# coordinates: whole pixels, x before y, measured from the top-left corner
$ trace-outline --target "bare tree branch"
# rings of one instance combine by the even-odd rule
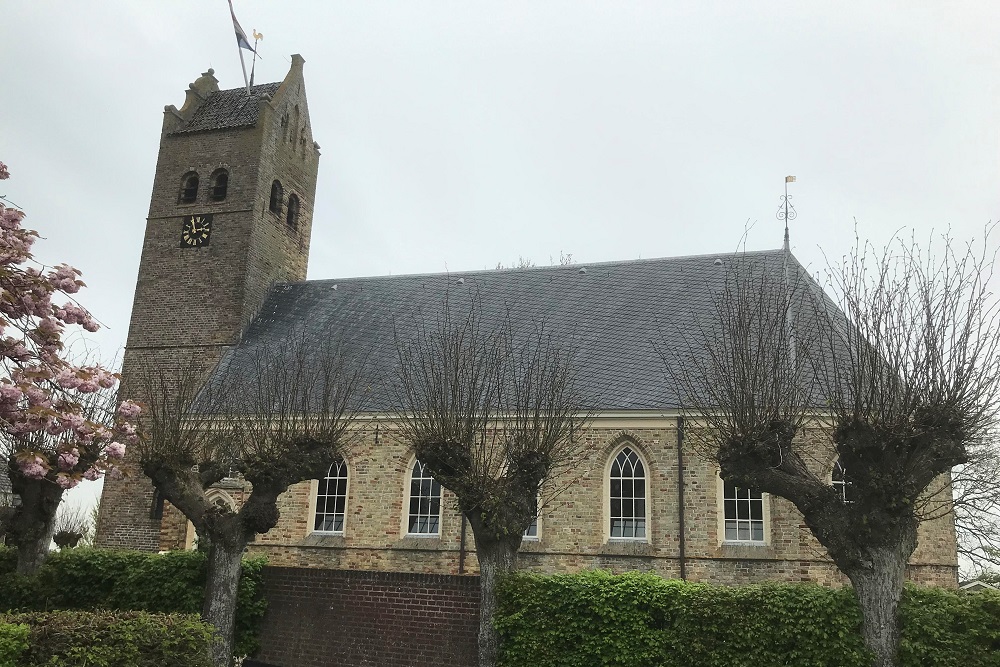
[[[517,326],[507,308],[489,320],[478,295],[472,299],[468,311],[456,316],[454,306],[445,298],[441,315],[433,326],[419,326],[415,336],[405,340],[397,326],[398,373],[393,388],[402,412],[402,432],[417,456],[439,482],[457,495],[459,508],[473,529],[481,574],[480,665],[493,666],[497,658],[498,638],[492,624],[497,576],[513,568],[523,535],[535,517],[540,487],[556,488],[551,480],[577,470],[586,452],[585,440],[576,436],[590,418],[575,384],[571,351],[546,332],[543,322],[526,323],[524,328]]]
[[[779,268],[773,258],[732,257],[724,290],[714,297],[714,314],[683,352],[665,356],[668,368],[675,369],[685,407],[713,429],[703,440],[726,481],[781,496],[796,504],[810,530],[853,584],[863,611],[865,640],[880,666],[895,665],[899,639],[898,605],[907,560],[915,548],[918,520],[946,515],[954,508],[942,476],[963,463],[954,512],[966,522],[965,548],[986,553],[993,520],[972,510],[991,510],[996,493],[983,483],[997,470],[987,448],[1000,406],[1000,305],[989,287],[994,261],[986,243],[961,250],[946,236],[939,252],[922,251],[916,243],[898,241],[880,253],[860,242],[855,252],[827,270],[827,282],[841,304],[837,309],[786,252]],[[810,463],[803,430],[813,423],[826,428],[853,490],[849,504],[827,483],[826,470]]]
[[[296,334],[278,344],[232,350],[204,383],[209,370],[196,358],[180,371],[149,368],[135,375],[148,406],[139,451],[139,463],[161,494],[186,516],[209,547],[209,571],[203,617],[220,629],[219,641],[213,648],[213,660],[221,666],[230,660],[240,558],[248,541],[274,527],[280,519],[276,499],[293,484],[321,476],[336,458],[343,456],[355,437],[351,428],[357,413],[363,408],[365,396],[360,391],[363,362],[345,360],[334,347]],[[211,486],[232,475],[240,475],[251,487],[244,505],[234,510],[209,500]]]

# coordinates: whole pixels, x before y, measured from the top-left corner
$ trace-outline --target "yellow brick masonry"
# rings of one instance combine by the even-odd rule
[[[538,541],[524,541],[519,563],[525,569],[547,573],[577,571],[590,568],[651,571],[666,577],[680,577],[677,433],[675,418],[650,415],[596,419],[584,436],[595,453],[561,493],[541,510]],[[344,535],[326,535],[311,532],[317,482],[304,482],[291,488],[279,501],[281,520],[273,530],[257,539],[249,551],[267,556],[271,565],[454,574],[459,572],[462,524],[453,495],[444,491],[440,537],[406,537],[404,515],[408,476],[413,462],[412,451],[392,433],[391,427],[383,422],[376,442],[372,428],[347,457],[349,481]],[[766,538],[764,545],[738,545],[722,543],[720,485],[716,467],[700,450],[697,431],[689,431],[684,450],[686,569],[690,580],[734,584],[767,580],[815,582],[831,586],[846,583],[804,524],[800,513],[786,500],[765,496]],[[608,539],[608,469],[612,458],[625,443],[642,456],[648,483],[648,540],[619,542]],[[955,588],[957,565],[953,517],[948,514],[921,524],[918,544],[907,575],[915,582]],[[812,454],[808,460],[818,474],[829,476],[834,454],[828,438],[817,429],[803,439]],[[168,506],[161,531],[161,548],[181,548],[190,540],[184,519]],[[477,572],[471,530],[466,533],[465,573]],[[226,491],[237,502],[243,500],[239,488]]]

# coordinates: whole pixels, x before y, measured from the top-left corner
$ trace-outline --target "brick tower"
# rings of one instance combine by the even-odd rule
[[[124,395],[143,399],[129,390],[130,377],[142,366],[175,371],[195,357],[210,368],[227,347],[235,343],[274,283],[305,280],[320,148],[313,142],[303,79],[303,58],[296,54],[291,57],[291,67],[283,82],[231,90],[221,90],[211,68],[188,87],[183,107],[166,106],[122,374]],[[124,480],[105,480],[96,540],[98,546],[158,551],[161,533],[151,482],[132,464]]]

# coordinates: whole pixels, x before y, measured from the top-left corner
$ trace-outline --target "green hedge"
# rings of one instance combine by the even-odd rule
[[[98,612],[57,611],[53,612],[35,612],[0,615],[0,666],[3,666],[3,627],[25,628],[28,637],[10,664],[22,667],[160,667],[166,665],[177,667],[211,667],[209,648],[212,636],[212,627],[200,621],[196,615],[168,614],[154,614],[137,611],[102,611]]]
[[[17,667],[20,663],[20,658],[29,646],[29,626],[24,624],[11,624],[0,621],[0,667]]]
[[[510,576],[501,583],[497,626],[502,636],[504,667],[591,667],[596,666],[703,667],[868,667],[869,663],[860,635],[860,614],[851,589],[835,590],[808,584],[772,584],[732,587],[688,583],[640,573],[613,575],[599,571],[573,575],[541,576],[525,574]],[[902,611],[904,636],[901,650],[903,666],[979,667],[1000,666],[1000,595],[989,593],[968,594],[907,586]]]
[[[11,549],[0,548],[0,609],[25,611],[114,609],[167,613],[197,613],[201,611],[205,584],[206,556],[200,552],[176,551],[159,554],[77,548],[52,553],[36,577],[29,578],[12,574],[17,560]],[[234,651],[237,655],[251,655],[258,647],[257,628],[267,606],[261,595],[263,558],[244,559],[238,597]]]

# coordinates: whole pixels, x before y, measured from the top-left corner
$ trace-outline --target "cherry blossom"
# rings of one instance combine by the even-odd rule
[[[36,264],[30,252],[39,234],[22,226],[26,214],[0,199],[0,455],[12,462],[10,475],[16,486],[32,480],[70,490],[83,479],[96,480],[103,474],[122,474],[113,463],[123,460],[127,443],[137,443],[136,421],[142,408],[130,400],[115,406],[113,392],[120,376],[97,364],[76,364],[67,358],[64,341],[70,326],[93,332],[100,326],[90,312],[72,299],[84,285],[78,270],[64,263],[51,267]],[[9,178],[9,169],[0,161],[0,180]]]

